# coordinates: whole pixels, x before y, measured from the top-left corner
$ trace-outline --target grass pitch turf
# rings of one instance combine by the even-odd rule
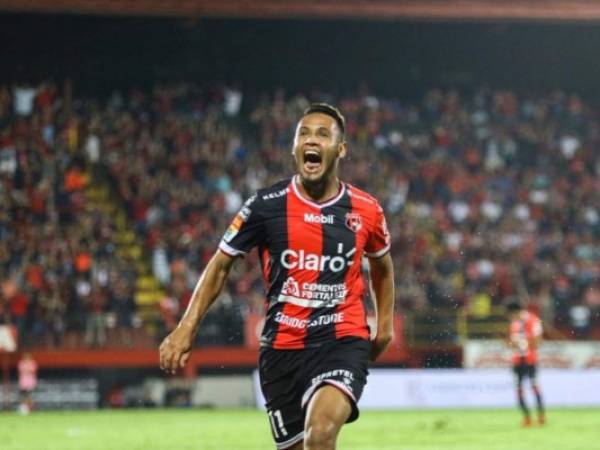
[[[15,413],[0,413],[0,450],[244,450],[274,449],[271,439],[266,414],[255,410],[191,410],[108,410],[89,412],[36,412],[29,416],[20,416]],[[338,442],[338,450],[600,450],[600,409],[558,409],[548,411],[548,422],[544,427],[520,428],[520,416],[516,410],[446,410],[412,411],[364,411],[358,422],[345,426]]]

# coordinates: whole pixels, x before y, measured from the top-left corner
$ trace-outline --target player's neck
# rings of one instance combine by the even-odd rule
[[[333,176],[328,179],[315,183],[306,182],[299,177],[297,179],[297,184],[300,194],[308,200],[318,203],[324,203],[338,195],[341,188],[341,183],[337,176]]]

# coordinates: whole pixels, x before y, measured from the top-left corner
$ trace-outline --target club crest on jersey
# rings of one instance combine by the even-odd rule
[[[357,213],[347,213],[345,217],[346,217],[345,223],[348,228],[355,233],[357,233],[362,227],[362,221],[361,216]]]

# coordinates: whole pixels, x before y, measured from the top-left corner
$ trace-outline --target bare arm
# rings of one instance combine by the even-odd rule
[[[519,348],[518,341],[514,337],[509,335],[506,339],[507,346],[511,349],[514,350],[518,350]]]
[[[209,262],[197,283],[187,309],[175,330],[164,339],[159,348],[160,360],[160,368],[168,372],[174,373],[185,365],[190,355],[194,338],[198,328],[208,309],[220,294],[235,259],[217,250]]]
[[[538,348],[542,342],[543,340],[543,335],[541,334],[539,335],[533,336],[530,340],[529,345],[534,348]]]
[[[376,335],[373,341],[372,349],[370,357],[373,361],[377,359],[381,353],[383,353],[393,338],[394,292],[394,273],[391,255],[388,253],[382,257],[369,259],[370,271],[371,288],[375,298],[377,325]]]

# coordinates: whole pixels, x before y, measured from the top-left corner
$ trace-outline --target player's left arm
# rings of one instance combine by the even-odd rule
[[[512,350],[518,350],[519,348],[519,335],[518,333],[514,331],[513,326],[512,319],[509,325],[507,335],[504,336],[507,346]]]
[[[370,358],[373,362],[383,353],[393,339],[394,293],[394,273],[393,264],[390,252],[378,258],[369,258],[371,291],[374,296],[374,301],[376,309],[376,335],[373,340]]]
[[[509,335],[507,342],[508,347],[513,350],[519,350],[519,341],[517,337],[513,335]]]
[[[536,348],[540,345],[543,339],[543,326],[541,320],[537,317],[533,325],[532,334],[530,338],[529,345]]]

